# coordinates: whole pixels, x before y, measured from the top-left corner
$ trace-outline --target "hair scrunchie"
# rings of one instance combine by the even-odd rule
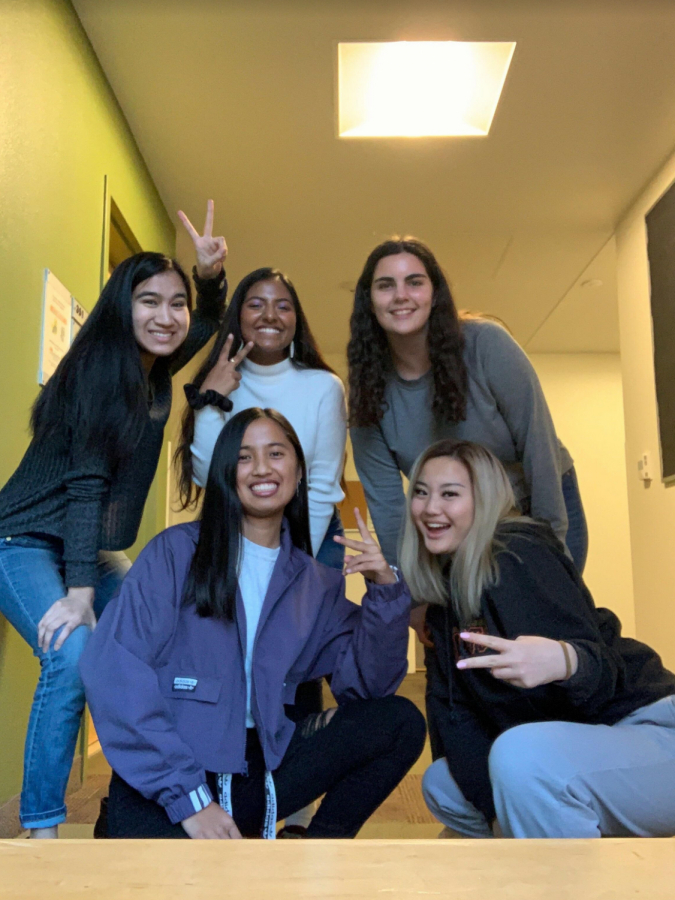
[[[214,406],[225,412],[230,412],[233,408],[233,403],[230,398],[223,395],[214,390],[208,390],[204,392],[200,392],[198,387],[192,383],[184,385],[184,390],[188,404],[192,409],[197,411],[202,409],[206,406]]]

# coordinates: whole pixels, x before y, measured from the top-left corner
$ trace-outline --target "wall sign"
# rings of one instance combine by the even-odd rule
[[[46,384],[70,346],[72,329],[73,299],[70,293],[66,288],[50,270],[46,269],[45,273],[43,295],[43,309],[42,332],[39,375],[38,380],[41,385]]]

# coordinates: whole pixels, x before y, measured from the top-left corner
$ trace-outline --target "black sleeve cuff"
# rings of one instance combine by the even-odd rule
[[[210,278],[201,278],[198,274],[196,264],[192,270],[192,276],[198,295],[207,296],[219,294],[227,283],[226,273],[223,266],[220,273],[216,277]]]
[[[190,383],[183,386],[188,404],[192,409],[197,411],[202,409],[206,406],[214,406],[225,412],[230,412],[233,407],[232,401],[227,397],[213,390],[208,390],[201,393],[195,384]]]

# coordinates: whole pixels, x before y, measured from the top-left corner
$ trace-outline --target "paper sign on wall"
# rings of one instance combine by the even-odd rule
[[[51,271],[46,268],[45,273],[43,297],[43,315],[39,378],[39,383],[44,385],[53,373],[70,346],[71,340],[73,309],[73,301],[70,293]]]

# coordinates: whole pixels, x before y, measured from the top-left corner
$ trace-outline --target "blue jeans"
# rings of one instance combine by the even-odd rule
[[[65,794],[72,763],[85,700],[78,667],[79,659],[90,633],[86,626],[80,626],[71,633],[61,648],[44,653],[37,645],[37,625],[52,604],[68,594],[63,579],[62,543],[47,536],[21,535],[0,538],[0,611],[31,647],[41,666],[41,672],[34,696],[25,743],[23,784],[20,808],[21,823],[24,828],[44,828],[57,825],[66,819]],[[123,553],[100,551],[94,608],[97,618],[118,589],[131,564]]]
[[[583,575],[588,553],[589,538],[587,524],[579,489],[577,477],[574,467],[562,475],[562,490],[568,518],[568,529],[566,537],[566,544],[579,573]]]
[[[671,837],[675,832],[675,696],[641,707],[612,726],[559,721],[534,722],[510,728],[494,741],[489,758],[489,770],[498,822],[505,837],[526,838],[598,838],[604,836]],[[492,830],[484,815],[464,797],[449,770],[445,757],[435,761],[424,774],[422,789],[427,805],[438,820],[467,837],[492,838]]]
[[[337,543],[332,538],[337,535],[344,537],[344,530],[338,509],[336,507],[328,527],[328,529],[316,556],[316,560],[321,563],[330,567],[342,570],[345,556],[345,550],[344,546]]]

